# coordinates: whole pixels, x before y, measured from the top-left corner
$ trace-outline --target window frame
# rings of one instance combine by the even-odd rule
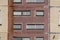
[[[31,10],[14,10],[13,12],[13,16],[31,16]],[[14,11],[19,12],[21,12],[21,15],[14,15]],[[24,13],[22,12],[30,12],[30,15],[23,15]]]
[[[35,37],[38,38],[43,38],[43,40],[44,40],[44,37]]]
[[[2,25],[1,23],[0,26]]]
[[[31,40],[31,38],[29,37],[12,37],[15,38],[21,38],[21,40],[23,40],[23,38],[29,38]]]
[[[14,0],[13,1],[13,3],[16,4],[21,4],[22,3],[22,0],[21,1],[21,2],[14,2]]]
[[[34,26],[39,25],[45,25],[43,24],[27,24],[26,27],[27,30],[45,30],[43,29],[46,27],[42,28],[38,29],[39,28],[29,28],[27,29],[27,25],[36,25]]]
[[[60,26],[60,13],[58,13],[58,26]],[[60,11],[59,10],[59,12],[60,12]]]
[[[44,1],[44,2],[27,2],[27,0],[26,1],[26,3],[31,4],[40,4],[45,3],[45,1],[45,0]]]
[[[31,15],[31,11],[29,10],[23,10],[22,12],[22,16],[30,16]],[[30,12],[30,15],[23,15],[23,12]]]
[[[36,10],[36,16],[44,16],[44,10]],[[43,12],[43,15],[37,15],[37,12]]]
[[[0,16],[0,27],[2,24],[2,14]],[[0,13],[2,13],[2,11],[0,8]]]
[[[21,30],[22,29],[22,25],[23,24],[14,24],[13,27],[14,30]],[[14,25],[20,25],[21,27],[21,28],[14,28]]]
[[[22,12],[19,10],[13,10],[13,16],[22,16],[20,15],[14,15],[14,12]]]

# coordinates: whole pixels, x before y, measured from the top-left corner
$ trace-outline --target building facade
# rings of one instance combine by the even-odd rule
[[[60,40],[60,0],[50,0],[50,40]]]
[[[48,40],[48,9],[49,11],[48,6],[48,0],[9,0],[9,4],[8,11],[9,9],[8,14],[8,21],[9,19],[8,24],[8,40]]]
[[[0,0],[0,40],[9,40],[7,39],[8,35],[8,0]]]
[[[49,0],[0,0],[0,40],[60,40],[60,0],[50,0],[50,3],[49,1],[48,3]],[[50,14],[49,13],[49,5],[50,7]],[[49,18],[49,14],[50,16]]]

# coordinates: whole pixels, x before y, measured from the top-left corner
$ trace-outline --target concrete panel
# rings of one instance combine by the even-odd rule
[[[0,39],[3,40],[8,40],[8,37],[7,39],[8,35],[7,33],[0,33]]]
[[[59,23],[60,23],[59,17],[60,15],[60,8],[57,8],[54,7],[50,8],[50,32],[60,32],[60,26],[57,25],[60,25]]]
[[[8,5],[8,0],[0,0],[0,5]]]
[[[60,34],[50,34],[50,40],[60,40]]]
[[[60,0],[50,0],[50,6],[60,6]]]
[[[0,10],[1,14],[0,15],[2,15],[0,18],[2,19],[0,20],[2,25],[0,25],[0,32],[8,32],[8,6],[0,6]]]

